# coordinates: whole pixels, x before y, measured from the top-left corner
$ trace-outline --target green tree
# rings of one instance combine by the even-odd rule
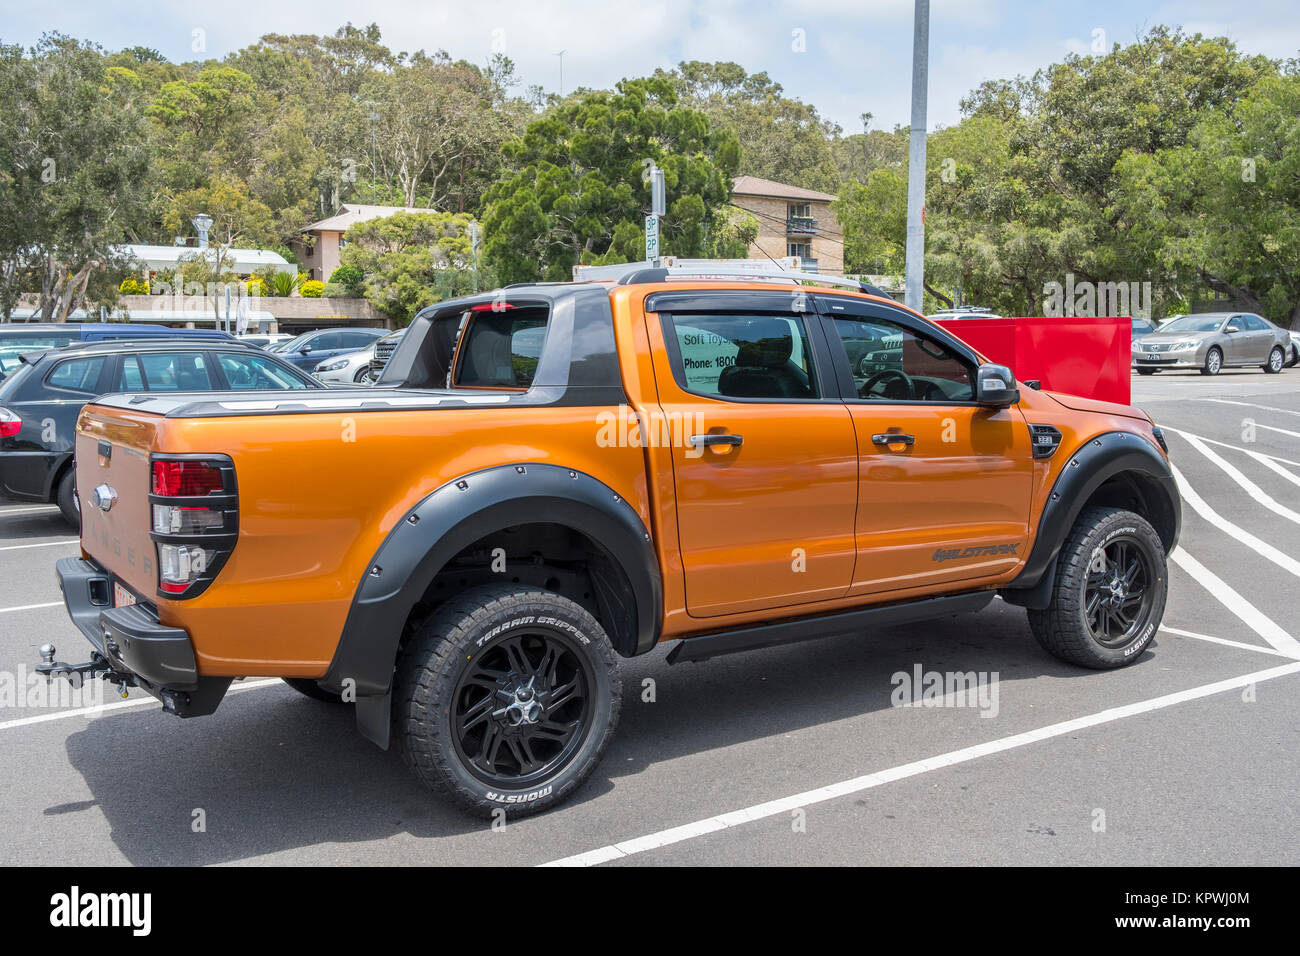
[[[341,254],[342,267],[364,275],[364,295],[376,308],[400,322],[408,322],[420,309],[442,299],[472,292],[473,278],[469,225],[472,219],[466,214],[400,212],[390,216],[355,224],[346,234],[347,244]]]
[[[116,248],[129,229],[147,217],[150,156],[140,84],[131,70],[106,67],[100,49],[57,34],[46,34],[26,57],[17,46],[0,47],[0,114],[6,117],[6,134],[0,138],[0,311],[8,316],[22,288],[39,290],[41,319],[63,321],[74,308],[115,299],[117,286],[128,270]]]
[[[669,203],[660,228],[662,253],[684,256],[745,255],[727,210],[740,147],[729,130],[712,125],[703,113],[680,105],[672,84],[664,77],[620,81],[615,92],[588,92],[572,97],[529,126],[522,138],[505,146],[506,157],[515,166],[487,194],[484,255],[502,282],[569,279],[573,265],[644,258],[644,217],[650,212],[650,185],[646,173],[651,162],[664,170]]]

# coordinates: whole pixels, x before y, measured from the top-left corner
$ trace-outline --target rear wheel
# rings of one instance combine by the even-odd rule
[[[1212,347],[1207,354],[1204,364],[1201,370],[1201,374],[1206,375],[1217,375],[1220,371],[1222,367],[1223,357],[1221,350],[1217,347]]]
[[[516,585],[491,585],[470,589],[442,606],[418,626],[398,662],[393,702],[396,737],[406,763],[426,786],[485,816],[502,807],[514,817],[539,811],[563,801],[592,773],[614,732],[621,703],[621,687],[607,635],[590,613],[574,602],[550,591]]]
[[[1270,351],[1267,363],[1263,366],[1264,372],[1272,374],[1276,374],[1281,372],[1284,366],[1285,360],[1284,352],[1280,346],[1276,346]]]
[[[1058,556],[1051,603],[1045,611],[1029,610],[1029,624],[1040,646],[1063,661],[1095,669],[1112,669],[1133,663],[1150,642],[1162,618],[1167,596],[1167,570],[1163,542],[1149,523],[1136,513],[1113,508],[1088,508],[1080,516]]]
[[[60,480],[56,492],[56,502],[65,520],[75,528],[80,528],[80,508],[75,485],[75,471],[74,467],[69,467]]]

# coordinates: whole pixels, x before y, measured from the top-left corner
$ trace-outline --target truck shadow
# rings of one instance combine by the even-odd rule
[[[382,752],[357,734],[350,708],[310,700],[283,686],[232,693],[212,718],[181,721],[149,708],[96,719],[67,739],[67,753],[111,827],[112,840],[130,863],[140,865],[203,865],[261,858],[275,864],[274,854],[308,846],[339,845],[329,861],[352,864],[405,863],[401,843],[368,843],[404,835],[412,841],[438,840],[437,848],[449,853],[487,828],[490,822],[466,814],[423,789],[394,752]],[[1079,680],[1102,675],[1061,664],[1037,648],[1021,612],[996,602],[980,614],[749,652],[698,664],[666,665],[666,648],[622,665],[624,704],[619,732],[595,774],[562,809],[510,825],[536,846],[546,841],[545,819],[607,796],[624,779],[662,762],[892,708],[893,676],[922,663],[926,671],[998,672],[1000,684],[1045,676]],[[441,853],[424,845],[415,855],[434,864]],[[654,703],[646,701],[647,677],[654,682]]]

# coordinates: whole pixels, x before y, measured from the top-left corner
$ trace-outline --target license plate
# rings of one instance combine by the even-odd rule
[[[119,608],[136,604],[136,596],[116,582],[114,584],[114,607]]]
[[[1159,353],[1153,352],[1147,354],[1147,358],[1153,360],[1158,360],[1160,357]]]

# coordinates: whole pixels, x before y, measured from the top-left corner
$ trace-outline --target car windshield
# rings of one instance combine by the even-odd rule
[[[1190,333],[1218,331],[1224,320],[1223,316],[1188,315],[1168,322],[1160,328],[1160,332]]]
[[[279,352],[289,352],[298,350],[299,347],[306,342],[313,333],[309,332],[299,335],[274,347],[274,351]]]

